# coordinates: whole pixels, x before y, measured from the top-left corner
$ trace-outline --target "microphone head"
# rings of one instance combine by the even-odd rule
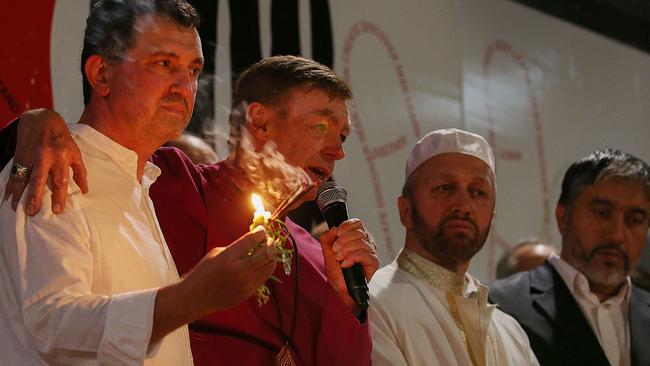
[[[326,181],[318,188],[317,195],[317,204],[320,210],[324,211],[326,207],[333,203],[338,202],[347,203],[347,193],[345,189],[340,186],[334,181]]]

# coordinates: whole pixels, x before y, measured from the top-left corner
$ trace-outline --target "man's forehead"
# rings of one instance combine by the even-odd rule
[[[628,208],[641,208],[645,210],[650,210],[650,197],[648,197],[646,188],[640,183],[617,179],[610,179],[585,187],[578,197],[579,200],[587,204],[596,205],[604,205]]]
[[[146,14],[138,17],[134,23],[134,42],[133,46],[143,48],[150,52],[157,52],[164,53],[173,51],[177,53],[187,51],[200,53],[202,58],[201,40],[196,29],[192,27],[187,27],[180,24],[170,17],[165,15],[150,14]]]
[[[350,125],[348,101],[343,98],[332,97],[327,90],[315,87],[302,86],[294,88],[285,92],[284,102],[284,106],[297,114],[305,114],[317,115],[335,120]]]

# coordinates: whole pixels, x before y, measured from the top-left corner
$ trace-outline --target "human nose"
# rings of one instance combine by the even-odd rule
[[[329,139],[325,149],[325,153],[327,157],[331,158],[333,160],[340,160],[345,157],[345,153],[342,140],[338,135]]]
[[[472,201],[468,191],[462,189],[458,189],[453,196],[452,207],[452,211],[453,213],[465,216],[470,214],[471,212]]]
[[[606,230],[606,237],[607,241],[617,244],[621,244],[623,242],[624,234],[625,222],[625,218],[621,215],[614,215],[607,223],[605,228]]]
[[[190,70],[184,69],[178,69],[174,74],[173,81],[171,86],[170,91],[174,93],[178,93],[182,95],[186,98],[193,97],[196,91],[197,85],[197,80],[192,74]]]

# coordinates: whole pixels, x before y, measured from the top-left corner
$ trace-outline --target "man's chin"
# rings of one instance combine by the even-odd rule
[[[622,284],[626,279],[629,274],[624,265],[617,264],[607,261],[593,261],[578,268],[588,279],[589,281],[602,286],[617,286]]]
[[[464,247],[473,245],[476,241],[475,237],[471,237],[463,232],[455,232],[449,235],[445,235],[445,240],[451,245],[456,246],[460,246]]]
[[[304,201],[311,201],[316,199],[318,191],[317,192],[318,187],[314,186],[305,194],[305,198]]]
[[[455,261],[464,262],[471,260],[474,255],[483,247],[476,242],[476,241],[465,236],[454,235],[456,236],[447,236],[436,244],[434,243],[431,248],[427,248],[429,252],[433,253],[435,252],[437,256],[444,255],[454,259]]]

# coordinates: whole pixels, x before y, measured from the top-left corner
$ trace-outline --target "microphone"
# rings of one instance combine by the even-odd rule
[[[347,207],[347,192],[333,180],[324,182],[319,188],[317,195],[317,203],[329,227],[338,226],[349,218]],[[356,263],[351,267],[342,269],[343,276],[350,296],[361,309],[367,309],[369,305],[369,298],[367,285],[361,264]]]

